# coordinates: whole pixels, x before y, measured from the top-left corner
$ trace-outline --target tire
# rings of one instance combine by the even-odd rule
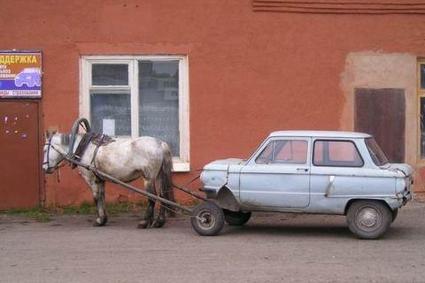
[[[352,203],[348,210],[347,217],[347,223],[350,230],[353,233],[359,238],[364,239],[376,239],[382,236],[386,232],[389,227],[391,223],[393,218],[391,210],[383,203],[378,201],[368,201],[356,201]]]
[[[394,222],[398,215],[398,209],[394,209],[392,212],[392,222]]]
[[[251,212],[242,212],[240,211],[236,212],[224,209],[223,211],[224,213],[225,222],[232,226],[241,226],[248,222],[251,216]]]
[[[205,201],[207,202],[202,203],[195,207],[193,214],[191,218],[191,223],[193,228],[199,235],[204,236],[214,236],[218,234],[222,229],[224,225],[224,215],[222,209],[214,203],[209,201]]]

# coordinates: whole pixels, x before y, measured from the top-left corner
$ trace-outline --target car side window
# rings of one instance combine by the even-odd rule
[[[338,140],[316,140],[314,143],[314,153],[313,164],[316,166],[330,166],[353,167],[362,167],[364,163],[355,145],[352,141]]]
[[[305,164],[307,160],[308,142],[304,140],[276,140],[270,142],[256,159],[256,164]]]

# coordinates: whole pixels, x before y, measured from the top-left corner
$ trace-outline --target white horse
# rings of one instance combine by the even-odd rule
[[[164,142],[155,138],[146,136],[137,138],[117,138],[103,145],[96,145],[91,139],[87,142],[87,146],[80,156],[77,156],[82,164],[90,165],[102,172],[114,177],[123,182],[130,182],[139,178],[143,178],[145,183],[145,187],[147,191],[165,198],[174,201],[174,196],[172,188],[171,174],[172,164],[172,155],[168,145]],[[46,173],[51,174],[59,167],[70,146],[70,136],[65,134],[54,133],[47,135],[46,142],[44,149],[44,157],[43,168]],[[83,167],[78,166],[82,176],[91,189],[97,209],[97,216],[94,226],[102,226],[106,224],[107,220],[107,214],[105,208],[105,181],[93,172]],[[144,219],[138,223],[138,228],[156,227],[160,227],[164,225],[165,221],[165,209],[164,205],[160,205],[160,210],[156,219],[154,219],[154,214],[155,200],[149,199],[147,208]],[[77,134],[75,137],[75,142],[71,153],[75,153],[80,143],[83,139],[84,134]]]

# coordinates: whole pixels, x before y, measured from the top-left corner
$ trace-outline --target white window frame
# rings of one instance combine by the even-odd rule
[[[141,60],[164,61],[179,60],[179,121],[180,143],[180,155],[177,157],[173,157],[173,172],[186,172],[190,171],[190,157],[189,114],[189,94],[188,57],[174,55],[166,56],[121,56],[115,55],[113,56],[82,56],[80,62],[80,84],[79,107],[79,115],[90,120],[90,90],[99,91],[105,90],[121,92],[126,91],[130,92],[131,110],[131,137],[135,138],[139,136],[139,109],[138,66],[137,62]],[[91,86],[92,70],[92,64],[128,64],[128,86],[107,85],[105,86]]]

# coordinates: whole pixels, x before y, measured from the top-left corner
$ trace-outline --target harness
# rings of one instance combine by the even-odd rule
[[[90,163],[95,167],[96,167],[95,161],[98,151],[100,147],[106,145],[115,141],[114,139],[109,136],[102,134],[98,134],[89,132],[85,134],[80,141],[75,152],[70,154],[68,152],[67,157],[75,160],[80,162],[82,157],[87,149],[88,145],[91,143],[97,146],[94,151],[93,156]],[[62,161],[65,160],[65,156],[60,150],[56,149],[54,145],[51,143],[53,136],[50,136],[48,142],[44,145],[47,145],[46,160],[43,165],[47,164],[47,170],[55,169],[59,168]],[[51,148],[60,154],[61,158],[55,166],[50,166],[49,157],[50,152]],[[71,168],[74,169],[77,165],[72,162]]]
[[[47,164],[47,170],[53,169],[55,170],[60,167],[61,162],[65,159],[64,155],[52,145],[51,140],[52,142],[53,135],[49,137],[48,142],[48,143],[44,144],[48,146],[47,147],[46,159],[47,159],[44,163],[43,161],[43,165]],[[51,147],[53,149],[60,154],[61,158],[57,163],[55,166],[50,166],[50,161],[49,163],[50,158],[49,157]]]
[[[84,154],[87,148],[90,143],[96,145],[95,151],[94,151],[92,159],[90,163],[91,164],[96,168],[95,159],[97,155],[98,151],[100,147],[106,145],[115,141],[114,139],[109,136],[103,134],[93,133],[85,133],[81,140],[75,152],[72,156],[71,158],[75,159],[77,161],[81,161],[81,158]],[[74,169],[77,165],[72,163],[71,168]]]

